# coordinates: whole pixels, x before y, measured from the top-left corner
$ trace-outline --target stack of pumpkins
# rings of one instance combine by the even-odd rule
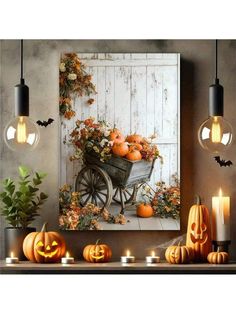
[[[228,262],[229,257],[227,252],[212,252],[211,232],[209,211],[205,205],[201,205],[200,198],[198,195],[197,199],[197,203],[191,207],[189,214],[188,223],[186,245],[171,246],[166,249],[165,256],[167,261],[172,264],[184,264],[192,262],[207,262],[214,264],[222,264]]]
[[[136,134],[130,135],[125,138],[123,134],[117,129],[113,129],[110,134],[110,140],[113,141],[112,153],[117,156],[124,157],[129,160],[134,161],[141,160],[142,156],[140,151],[142,150],[142,146],[141,143],[143,139],[140,135]]]

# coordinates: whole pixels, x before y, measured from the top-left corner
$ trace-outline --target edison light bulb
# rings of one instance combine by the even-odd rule
[[[232,130],[230,123],[221,116],[211,116],[201,124],[201,125],[198,132],[198,136],[199,142],[202,147],[203,148],[213,153],[219,153],[224,151],[229,147],[232,142],[233,133]]]
[[[6,143],[9,148],[15,151],[24,151],[33,150],[39,142],[40,134],[39,130],[35,122],[31,120],[28,116],[18,116],[11,120],[5,128],[4,133],[4,138]]]

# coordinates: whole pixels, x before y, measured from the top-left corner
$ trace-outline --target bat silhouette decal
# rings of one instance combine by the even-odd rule
[[[46,127],[51,124],[53,123],[54,119],[50,118],[46,121],[43,121],[39,120],[36,122],[38,125],[44,127],[42,126]]]
[[[215,156],[214,158],[216,161],[220,166],[221,167],[227,167],[227,166],[229,167],[234,164],[232,162],[231,160],[227,160],[227,161],[220,158],[220,156]]]

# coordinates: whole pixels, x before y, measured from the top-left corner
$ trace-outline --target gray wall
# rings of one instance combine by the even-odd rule
[[[231,196],[231,246],[232,258],[236,258],[236,213],[234,208],[236,203],[235,184],[235,166],[228,168],[220,168],[215,162],[212,157],[201,149],[197,141],[197,129],[202,120],[208,116],[208,88],[214,77],[214,45],[212,41],[195,40],[139,41],[135,40],[121,41],[82,41],[78,40],[46,41],[29,40],[25,42],[25,81],[30,88],[31,115],[33,119],[53,117],[55,121],[53,125],[46,129],[41,129],[41,140],[36,150],[28,154],[20,154],[9,151],[0,138],[0,177],[16,176],[16,170],[19,164],[24,164],[37,170],[42,170],[49,173],[43,187],[49,192],[50,197],[35,225],[39,228],[43,221],[48,221],[52,229],[58,229],[58,203],[57,198],[58,186],[59,153],[58,126],[58,66],[60,54],[68,51],[79,52],[179,52],[181,56],[181,161],[182,194],[181,232],[168,231],[158,232],[136,232],[132,231],[120,232],[64,232],[69,248],[75,256],[80,257],[82,248],[85,244],[98,238],[107,242],[113,249],[114,259],[120,256],[123,250],[128,247],[139,258],[143,258],[146,254],[145,250],[186,232],[187,217],[189,208],[193,202],[193,195],[197,193],[201,195],[204,202],[210,207],[211,203],[211,196],[217,192],[220,185],[226,194]],[[0,56],[1,118],[0,125],[2,134],[5,123],[13,117],[14,95],[14,86],[19,80],[19,41],[0,41]],[[220,80],[225,89],[225,115],[236,129],[235,121],[236,117],[236,90],[235,86],[236,60],[236,41],[220,41],[219,46],[219,72]],[[3,258],[3,249],[4,245],[3,236],[4,222],[1,218],[0,243],[0,257]],[[235,161],[235,140],[229,151],[223,157]]]

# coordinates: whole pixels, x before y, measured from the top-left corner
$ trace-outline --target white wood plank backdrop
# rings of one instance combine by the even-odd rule
[[[172,174],[177,173],[180,177],[180,136],[179,132],[180,128],[180,55],[176,53],[165,54],[157,53],[158,54],[148,53],[120,54],[114,53],[108,54],[100,53],[92,54],[78,53],[79,58],[87,65],[87,71],[93,75],[93,82],[96,86],[97,93],[94,104],[90,106],[87,103],[88,97],[75,98],[74,103],[76,110],[76,116],[69,121],[65,121],[61,120],[61,158],[60,185],[66,183],[74,185],[75,178],[81,166],[78,162],[69,162],[69,156],[73,154],[73,148],[68,145],[63,144],[64,139],[68,139],[70,133],[74,126],[77,119],[85,119],[91,116],[99,120],[104,119],[121,130],[125,135],[135,132],[147,137],[157,132],[157,143],[161,154],[164,159],[164,163],[157,162],[151,179],[151,185],[154,186],[156,182],[162,180],[169,184]]]

